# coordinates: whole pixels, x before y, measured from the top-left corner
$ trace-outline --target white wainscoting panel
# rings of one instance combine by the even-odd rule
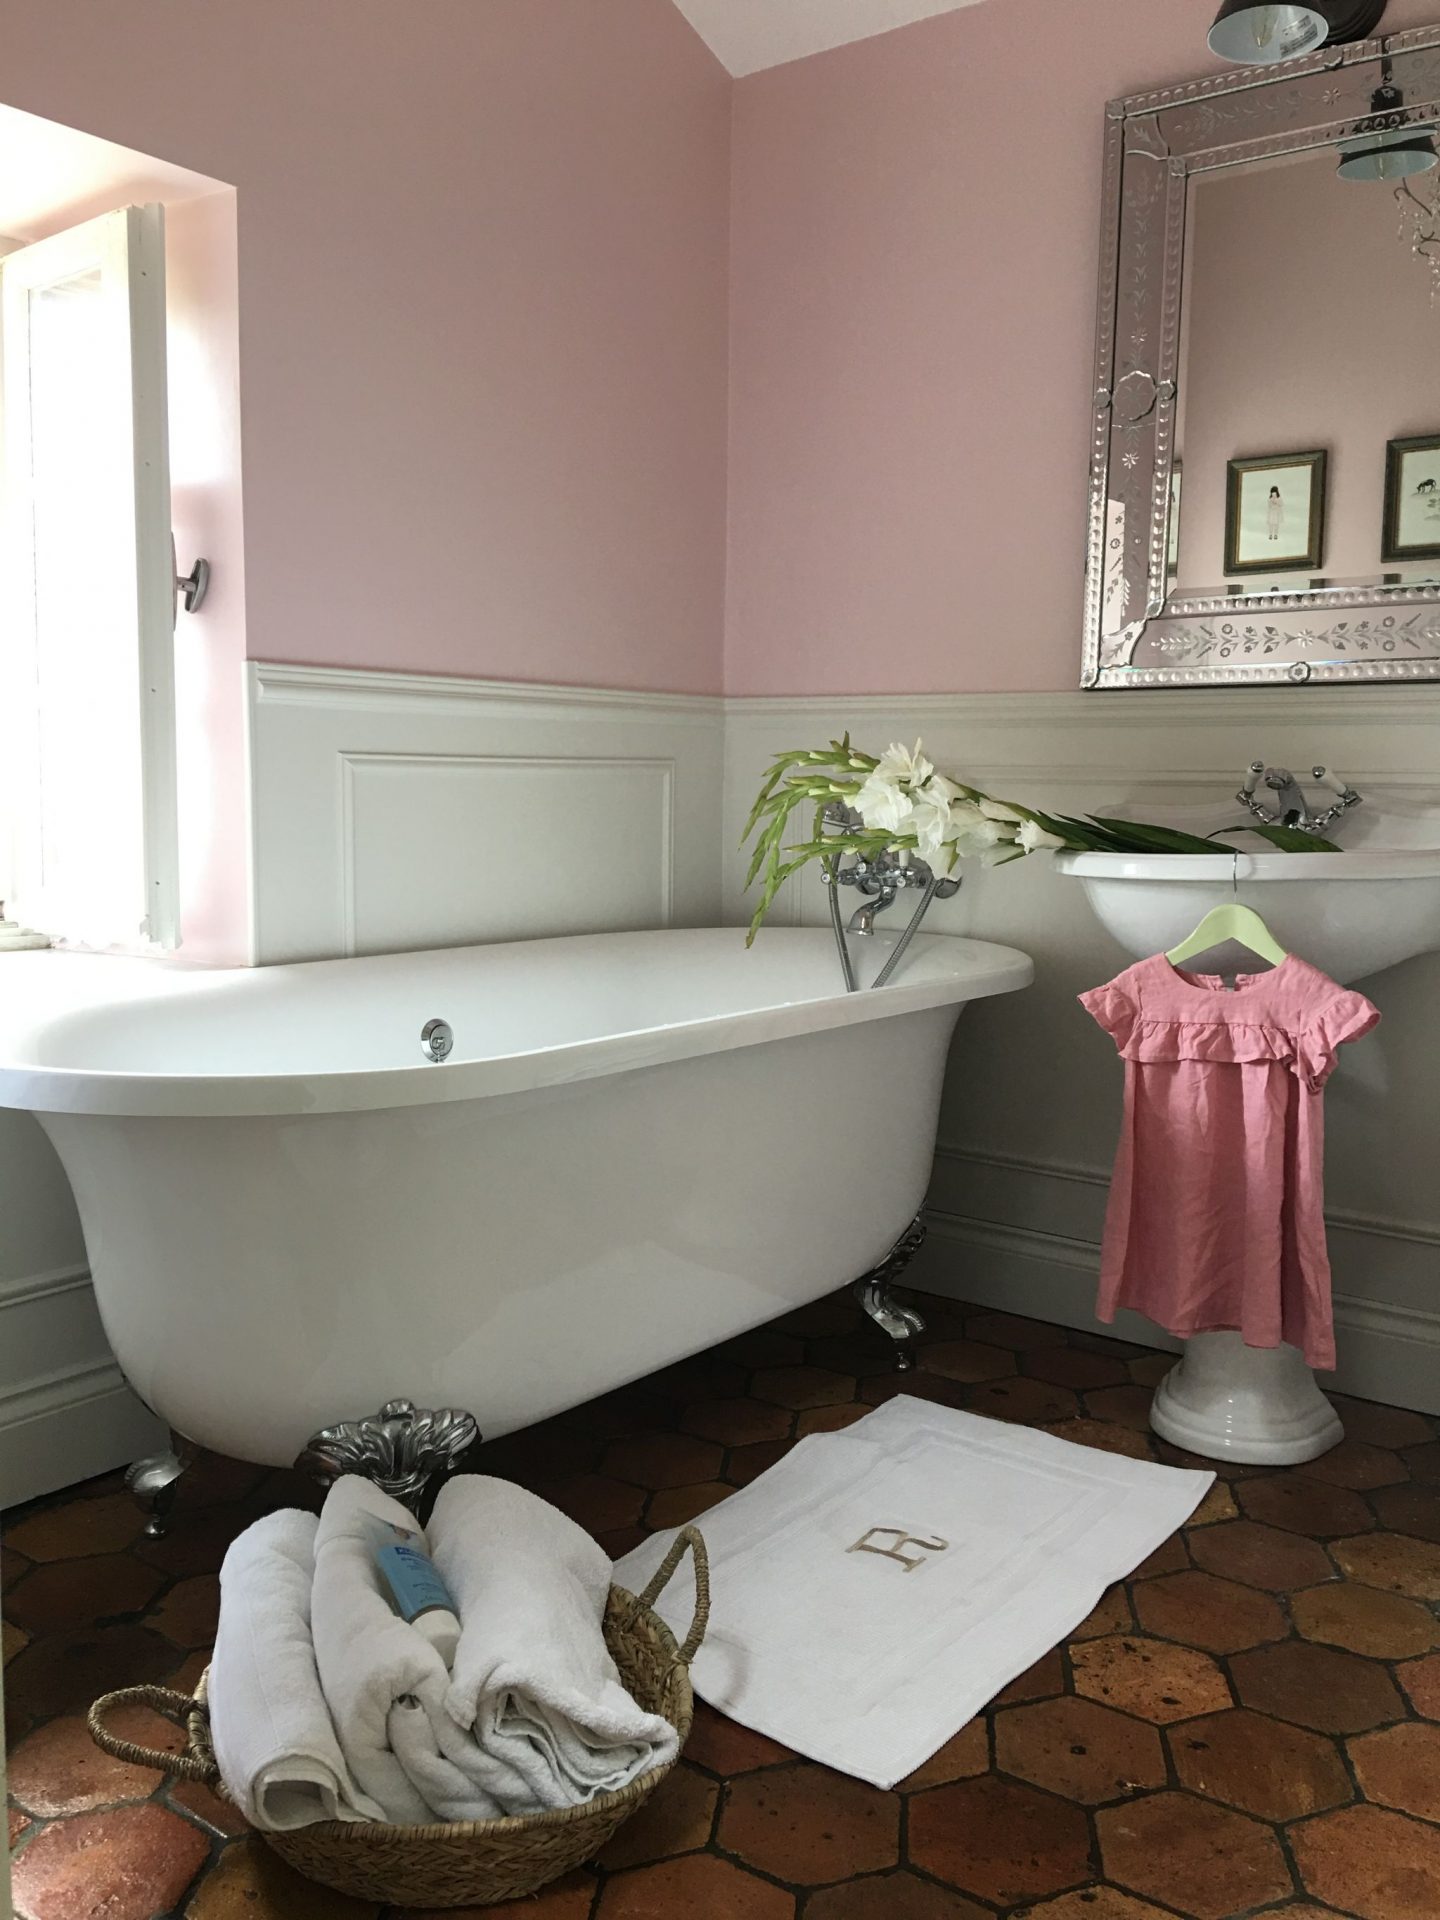
[[[727,706],[725,844],[733,846],[766,763],[779,751],[848,731],[866,751],[919,737],[938,766],[994,793],[1069,812],[1126,812],[1206,832],[1238,817],[1232,797],[1249,760],[1337,769],[1367,796],[1341,832],[1347,843],[1440,845],[1440,688],[1355,688],[737,700]],[[1078,885],[1055,874],[1044,857],[985,872],[968,862],[960,896],[933,908],[928,927],[1011,943],[1035,956],[1038,977],[1029,992],[976,1004],[959,1021],[947,1080],[931,1209],[933,1239],[915,1272],[922,1285],[1076,1325],[1090,1325],[1105,1191],[1120,1112],[1121,1070],[1112,1044],[1076,1006],[1074,996],[1130,963],[1090,915]],[[1327,1182],[1340,1349],[1339,1384],[1362,1395],[1440,1411],[1440,1190],[1434,1175],[1440,1057],[1440,956],[1427,955],[1361,984],[1383,1013],[1381,1028],[1345,1054],[1327,1092]],[[778,904],[780,919],[824,920],[824,889],[812,867]],[[724,876],[727,918],[747,918],[743,864],[731,857]],[[1147,1323],[1132,1319],[1127,1335],[1161,1344]]]
[[[723,770],[724,705],[719,699],[521,685],[390,673],[307,669],[256,663],[250,669],[250,751],[256,959],[269,962],[579,932],[712,923],[719,914],[718,812]]]
[[[38,1126],[28,1114],[0,1110],[0,1509],[100,1473],[163,1445],[164,1430],[126,1387],[105,1341],[86,1267],[79,1224],[62,1168]]]

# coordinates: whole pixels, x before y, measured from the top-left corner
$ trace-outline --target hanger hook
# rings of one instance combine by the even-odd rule
[[[1232,850],[1232,894],[1238,899],[1238,850]]]

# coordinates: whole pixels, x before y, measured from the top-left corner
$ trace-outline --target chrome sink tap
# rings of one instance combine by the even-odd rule
[[[1363,796],[1320,764],[1311,768],[1311,778],[1320,784],[1332,798],[1329,807],[1314,808],[1295,775],[1285,767],[1267,767],[1260,759],[1250,763],[1243,783],[1235,797],[1253,817],[1267,824],[1290,827],[1314,835],[1321,835],[1350,809],[1361,803]],[[1262,783],[1267,791],[1275,796],[1274,805],[1269,805],[1255,796]]]

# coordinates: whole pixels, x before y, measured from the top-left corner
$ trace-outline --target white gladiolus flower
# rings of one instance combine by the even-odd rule
[[[983,796],[978,804],[981,811],[991,820],[1019,824],[1023,822],[1024,816],[1012,807]]]
[[[1037,822],[1027,820],[1022,823],[1017,836],[1018,842],[1028,854],[1038,850],[1063,848],[1066,843],[1063,838],[1041,827]]]
[[[949,839],[962,843],[964,852],[979,852],[1010,839],[1003,824],[986,815],[977,804],[962,799],[954,802],[950,810],[950,826]]]
[[[881,756],[871,777],[887,781],[901,783],[913,790],[923,786],[935,772],[933,765],[922,753],[922,742],[917,740],[913,752],[900,743],[892,743]]]
[[[854,797],[853,804],[868,828],[894,834],[910,831],[914,805],[911,795],[892,777],[882,777],[878,767],[867,778]]]
[[[932,775],[914,796],[911,826],[916,835],[919,852],[932,858],[957,837],[957,830],[951,811],[960,802],[959,789],[944,776],[937,773]]]

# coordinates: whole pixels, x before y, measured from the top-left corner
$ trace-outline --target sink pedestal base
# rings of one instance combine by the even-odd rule
[[[1308,1461],[1328,1451],[1344,1437],[1340,1418],[1316,1384],[1314,1374],[1298,1350],[1285,1344],[1269,1350],[1246,1347],[1238,1331],[1198,1334],[1186,1342],[1182,1359],[1160,1383],[1151,1408],[1151,1427],[1162,1437],[1200,1456],[1243,1463],[1283,1466]]]

